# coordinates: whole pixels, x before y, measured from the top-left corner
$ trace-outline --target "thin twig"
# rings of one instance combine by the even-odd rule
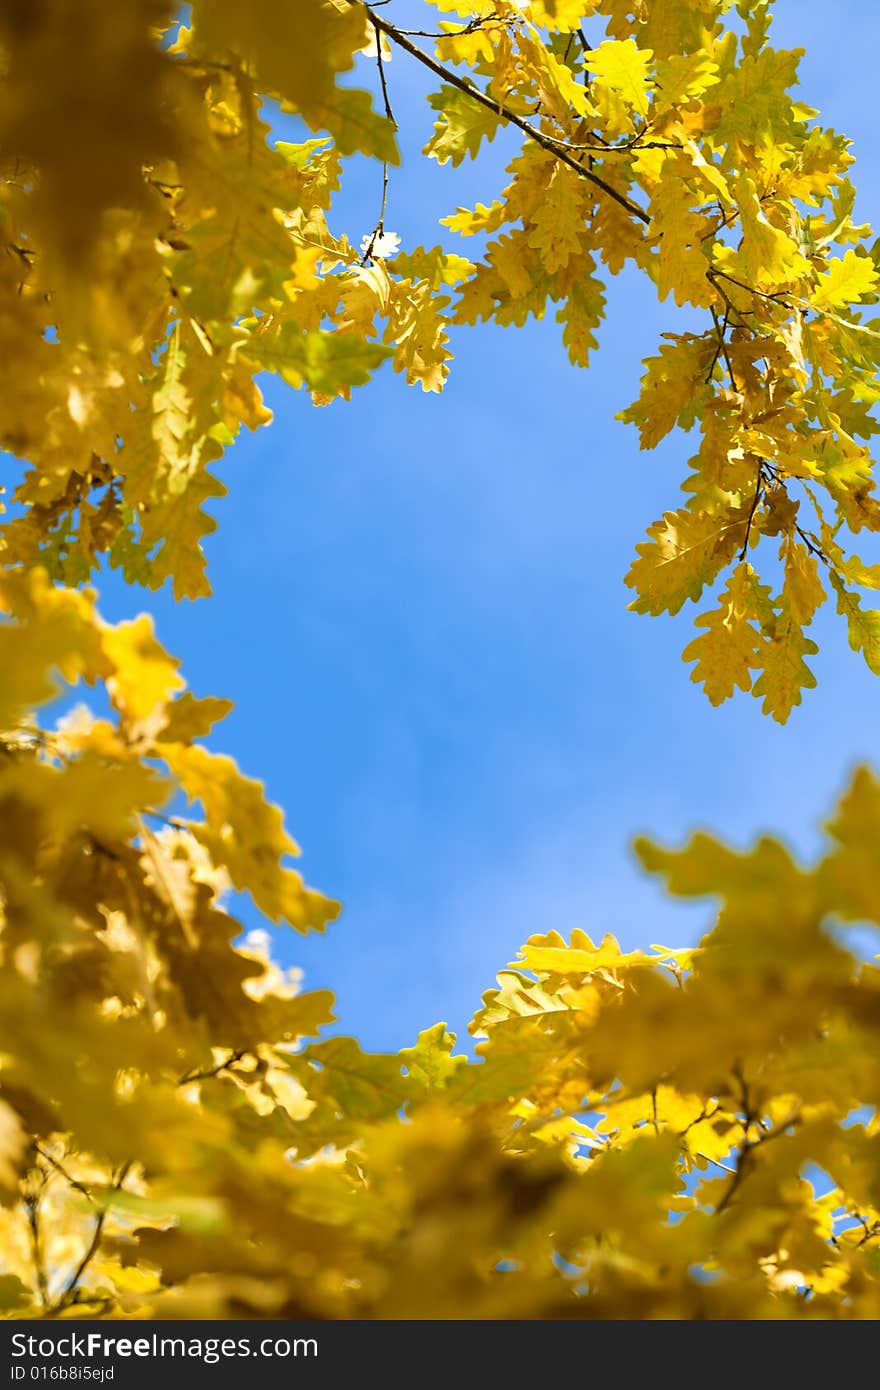
[[[192,1071],[183,1075],[179,1080],[177,1084],[182,1086],[199,1080],[212,1079],[242,1060],[248,1055],[248,1049],[241,1049],[236,1051],[231,1051],[229,1056],[212,1068],[198,1071]]]
[[[713,281],[719,277],[756,296],[767,300],[790,311],[796,307],[788,301],[783,292],[766,292],[753,287],[724,271],[711,267],[707,273],[709,279]]]
[[[381,33],[377,21],[373,19],[373,24],[375,36],[377,63],[386,116],[396,128],[397,124],[394,117],[390,102],[384,66],[381,43]]]
[[[819,560],[827,569],[843,579],[822,547],[821,543],[816,535],[806,531],[795,521],[794,530],[809,553]],[[785,479],[774,466],[765,458],[762,462],[763,468],[776,485],[785,489]],[[816,508],[816,502],[804,478],[799,475],[790,474],[786,475],[803,485],[808,497]]]
[[[571,142],[544,132],[535,132],[533,127],[528,127],[532,134],[540,134],[544,140],[550,142],[556,147],[571,151],[589,151],[606,154],[627,153],[635,149],[641,150],[658,149],[683,149],[679,142],[659,141],[643,141],[644,130],[625,142],[617,145],[612,145],[602,141],[597,137],[593,142],[579,143]]]
[[[745,1142],[740,1150],[731,1182],[715,1209],[715,1215],[719,1215],[727,1209],[746,1175],[751,1159],[754,1146]]]
[[[90,1241],[81,1258],[51,1310],[55,1314],[61,1312],[73,1302],[77,1300],[79,1282],[98,1249],[100,1243],[107,1214],[112,1198],[112,1194],[119,1191],[132,1165],[131,1161],[126,1161],[114,1181],[105,1203],[96,1216]]]
[[[754,1153],[768,1143],[780,1137],[784,1137],[788,1130],[800,1123],[800,1112],[795,1112],[786,1120],[754,1140],[748,1139],[748,1133],[751,1126],[760,1121],[756,1111],[752,1110],[747,1086],[741,1072],[737,1072],[741,1082],[744,1113],[743,1123],[744,1139],[737,1156],[735,1170],[730,1184],[715,1209],[715,1214],[719,1215],[728,1208],[752,1164]]]
[[[713,275],[710,269],[706,274],[708,279],[716,291],[724,301],[728,314],[737,314],[737,320],[735,323],[731,320],[733,327],[745,327],[743,319],[743,314],[751,311],[744,311],[739,309],[732,301],[724,288]]]
[[[496,12],[488,16],[476,17],[471,20],[463,27],[442,32],[401,29],[399,32],[409,37],[419,37],[437,40],[467,36],[493,23],[504,23]],[[373,7],[375,7],[375,0],[373,0]]]
[[[729,322],[729,309],[726,309],[722,325],[713,304],[710,309],[716,334],[716,348],[705,379],[706,384],[710,383],[721,354],[722,349],[725,345],[724,338]]]
[[[192,831],[192,823],[177,817],[167,815],[150,808],[144,808],[142,814],[159,821],[163,824],[172,828],[184,831]]]
[[[716,1159],[714,1159],[703,1153],[698,1150],[696,1157],[702,1158],[707,1163],[722,1170],[732,1176],[736,1176],[736,1169]]]
[[[732,209],[725,214],[719,203],[720,222],[700,237],[701,242],[713,239],[726,227],[734,223],[739,215],[737,209]]]
[[[382,191],[379,217],[361,257],[361,265],[365,265],[371,260],[377,240],[383,235],[389,187],[389,167],[386,160],[382,166]],[[376,47],[377,64],[386,116],[396,130],[397,125],[390,102],[382,52],[382,35],[377,21],[373,19],[373,24]]]
[[[721,1214],[730,1204],[745,1176],[750,1163],[754,1145],[748,1138],[749,1129],[755,1121],[756,1116],[752,1109],[748,1085],[739,1062],[734,1068],[734,1074],[739,1082],[743,1112],[742,1123],[744,1138],[735,1161],[735,1168],[731,1182],[715,1209],[715,1215]]]
[[[880,1235],[880,1221],[869,1227],[864,1218],[860,1216],[859,1219],[863,1227],[864,1233],[860,1240],[857,1242],[856,1249],[860,1249],[872,1239]]]
[[[748,518],[743,546],[739,556],[740,564],[744,561],[747,555],[753,521],[763,492],[765,479],[763,459],[758,466],[755,491]]]

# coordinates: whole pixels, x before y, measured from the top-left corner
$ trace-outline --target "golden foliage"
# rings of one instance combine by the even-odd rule
[[[8,1311],[18,1317],[79,1312],[133,1316],[869,1318],[880,1312],[877,1132],[880,972],[846,947],[847,922],[880,923],[880,782],[859,771],[832,824],[826,856],[807,869],[770,839],[741,855],[702,835],[676,853],[640,844],[641,859],[677,895],[720,899],[717,922],[696,949],[622,952],[612,936],[597,945],[584,933],[533,935],[473,1020],[478,1059],[454,1055],[455,1038],[440,1023],[396,1056],[366,1055],[352,1037],[308,1042],[333,1017],[327,993],[305,993],[269,960],[265,933],[244,937],[223,904],[230,877],[272,915],[319,928],[335,909],[278,866],[292,845],[258,788],[196,742],[223,709],[192,698],[144,619],[111,628],[98,617],[91,595],[56,589],[39,573],[4,583],[4,712],[12,727],[0,739],[0,999],[5,1035],[0,1080],[0,1221]],[[106,686],[112,717],[95,719],[81,706],[48,724],[26,713],[34,695],[50,708],[63,669],[67,680]],[[205,822],[167,813],[178,787],[204,804]],[[735,614],[753,576],[741,565],[723,610]],[[77,1274],[97,1225],[100,1241]]]
[[[339,906],[306,886],[288,861],[299,852],[261,786],[204,743],[229,702],[193,697],[146,616],[108,625],[85,583],[106,557],[132,582],[194,597],[209,592],[200,541],[216,524],[204,506],[224,493],[211,470],[239,430],[268,423],[256,378],[267,369],[324,404],[367,382],[384,361],[429,392],[447,379],[449,324],[520,324],[554,306],[572,362],[586,366],[605,307],[602,277],[633,261],[664,298],[709,315],[703,332],[666,334],[625,417],[650,449],[676,428],[701,430],[683,505],[653,524],[628,577],[637,612],[674,612],[722,582],[685,655],[713,704],[748,689],[782,722],[813,682],[807,626],[832,591],[854,647],[880,672],[880,617],[862,598],[880,585],[876,569],[843,549],[848,532],[880,530],[869,456],[880,331],[861,316],[878,296],[878,271],[866,228],[854,225],[848,145],[791,98],[799,55],[770,48],[766,0],[739,0],[737,29],[727,25],[728,0],[441,1],[435,58],[369,7],[341,0],[298,0],[286,6],[195,0],[188,28],[159,0],[113,6],[0,3],[0,352],[0,445],[28,464],[0,532],[0,1312],[14,1316],[869,1318],[880,1316],[880,973],[846,944],[850,924],[880,925],[880,784],[863,769],[840,803],[822,859],[802,867],[773,839],[741,855],[702,835],[676,853],[642,843],[641,860],[675,895],[718,899],[718,919],[697,949],[622,952],[613,937],[533,935],[476,1013],[477,1060],[454,1054],[455,1038],[438,1023],[397,1055],[368,1054],[349,1036],[316,1037],[332,1020],[332,999],[272,963],[269,932],[243,934],[227,895],[245,892],[270,922],[321,931]],[[388,169],[399,158],[381,56],[388,42],[443,76],[428,155],[457,167],[507,126],[523,135],[501,198],[444,219],[451,232],[487,238],[474,262],[445,247],[401,249],[381,218],[360,252],[328,220],[348,154],[368,154]],[[260,113],[266,95],[303,121],[315,138],[279,143]],[[378,53],[380,102],[339,76],[370,71]],[[85,683],[99,714],[69,701]],[[757,567],[769,547],[782,587]]]
[[[706,315],[704,331],[670,335],[647,363],[639,400],[624,413],[649,449],[676,426],[703,433],[673,526],[675,537],[701,536],[667,563],[668,517],[656,524],[629,575],[636,612],[677,612],[747,557],[771,589],[776,538],[820,561],[849,626],[851,644],[875,669],[873,619],[859,591],[873,587],[869,566],[852,575],[845,533],[880,528],[869,449],[880,337],[863,310],[877,299],[878,275],[869,229],[854,223],[848,140],[820,126],[793,94],[800,54],[771,48],[768,4],[740,0],[738,30],[728,22],[729,0],[570,4],[442,4],[434,55],[420,48],[380,12],[346,0],[299,0],[288,6],[197,0],[189,28],[173,22],[162,0],[140,0],[108,18],[102,7],[47,0],[27,22],[16,5],[0,14],[0,42],[8,58],[0,105],[5,180],[0,185],[0,338],[9,384],[0,405],[0,443],[30,464],[1,533],[6,564],[42,564],[57,582],[80,583],[108,556],[129,580],[191,598],[210,592],[200,542],[216,527],[209,505],[225,493],[211,469],[242,425],[254,430],[269,420],[255,378],[268,369],[324,404],[367,382],[386,360],[426,391],[442,391],[449,370],[449,324],[522,324],[553,305],[572,363],[587,366],[606,304],[599,266],[614,275],[631,261],[655,284],[658,295]],[[454,234],[486,233],[483,257],[473,263],[447,249],[398,248],[381,217],[360,252],[327,221],[348,154],[365,153],[393,166],[399,159],[384,68],[377,113],[368,93],[345,80],[351,69],[374,86],[373,56],[391,48],[446,78],[430,101],[438,119],[425,153],[457,167],[506,127],[523,136],[501,199],[444,219]],[[712,689],[751,690],[781,722],[810,685],[808,620],[782,590],[745,615],[762,633],[745,681],[740,667]],[[296,144],[275,140],[260,108],[267,95],[316,133]]]

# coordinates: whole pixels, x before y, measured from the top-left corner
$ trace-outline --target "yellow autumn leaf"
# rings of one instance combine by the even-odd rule
[[[633,39],[608,40],[589,52],[585,59],[586,65],[599,81],[612,91],[619,94],[627,104],[641,117],[647,116],[650,103],[651,84],[649,75],[652,56],[652,50],[641,50]]]
[[[209,852],[215,863],[224,866],[235,888],[250,893],[258,907],[273,921],[283,920],[300,931],[320,930],[338,914],[340,905],[307,888],[298,873],[284,865],[286,857],[299,855],[299,847],[285,830],[281,810],[266,800],[261,783],[243,776],[232,759],[198,746],[160,743],[158,750],[190,799],[201,803],[205,812],[205,825],[192,825],[193,833]]]
[[[152,619],[148,614],[141,614],[135,619],[105,628],[101,643],[114,672],[107,680],[107,689],[120,712],[133,722],[144,720],[156,711],[163,711],[168,702],[184,685],[177,661],[169,656],[155,638]]]
[[[606,937],[598,948],[589,944],[586,948],[575,944],[575,937],[571,946],[549,946],[538,944],[540,937],[526,943],[521,952],[522,962],[517,962],[530,971],[565,974],[588,974],[598,970],[622,968],[640,963],[645,959],[641,952],[623,953],[614,937]]]
[[[649,540],[637,546],[637,557],[624,580],[637,594],[631,605],[634,611],[657,613],[665,611],[676,614],[686,601],[698,599],[705,588],[740,549],[746,532],[747,508],[737,507],[718,514],[686,509],[667,514],[648,529]]]
[[[807,262],[790,236],[771,222],[763,209],[755,183],[747,174],[741,174],[733,188],[742,220],[742,243],[741,260],[747,279],[759,286],[767,284],[785,284],[805,273],[809,267]],[[728,262],[728,258],[720,253],[718,259],[723,268]]]
[[[707,53],[699,51],[687,54],[674,55],[656,62],[656,108],[658,112],[665,112],[680,104],[702,95],[719,81],[719,65]]]
[[[858,255],[856,251],[849,249],[841,257],[831,260],[826,273],[820,278],[818,286],[810,297],[810,306],[817,311],[843,308],[874,292],[878,283],[877,268],[869,257]]]
[[[734,571],[722,595],[719,608],[702,615],[696,621],[696,626],[706,630],[688,645],[682,653],[683,660],[697,662],[690,678],[696,683],[702,684],[711,703],[716,706],[732,696],[736,688],[747,691],[752,688],[754,669],[760,665],[759,651],[760,635],[754,623],[762,617],[761,609],[766,601],[756,583],[754,573],[749,563],[741,563]]]

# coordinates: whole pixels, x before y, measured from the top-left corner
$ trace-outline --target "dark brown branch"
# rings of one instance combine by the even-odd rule
[[[32,1254],[40,1300],[44,1307],[48,1307],[49,1299],[48,1282],[43,1259],[39,1211],[39,1195],[30,1193],[25,1199],[25,1203],[31,1240]]]
[[[738,1154],[732,1179],[726,1191],[715,1209],[715,1215],[719,1215],[727,1209],[747,1173],[755,1146],[749,1143],[744,1143]]]
[[[732,384],[735,390],[736,386],[733,376],[726,347],[725,335],[729,324],[730,308],[726,307],[723,322],[719,320],[714,306],[709,306],[716,334],[716,348],[705,379],[708,385],[711,381],[717,364],[723,352],[724,359]]]
[[[735,1168],[731,1182],[715,1210],[716,1215],[721,1214],[730,1204],[746,1174],[755,1145],[748,1137],[749,1128],[756,1121],[756,1114],[752,1108],[748,1086],[739,1062],[733,1070],[740,1087],[740,1101],[743,1111],[742,1125],[744,1138],[735,1161]]]
[[[796,1111],[786,1120],[774,1128],[762,1133],[757,1139],[751,1141],[748,1137],[749,1130],[752,1125],[762,1123],[756,1111],[752,1109],[748,1088],[742,1073],[738,1071],[742,1093],[744,1139],[736,1159],[735,1169],[730,1184],[715,1209],[715,1216],[723,1213],[729,1206],[752,1165],[754,1152],[777,1138],[785,1136],[789,1130],[800,1123],[800,1113]]]
[[[748,518],[743,546],[739,556],[740,564],[746,559],[752,527],[755,515],[763,493],[765,478],[763,459],[758,466],[755,491]]]
[[[682,145],[677,142],[655,140],[646,142],[643,137],[646,132],[642,131],[626,142],[616,145],[610,145],[598,139],[588,143],[580,143],[570,142],[543,132],[534,132],[533,127],[528,127],[533,134],[540,134],[542,138],[559,148],[570,151],[586,151],[602,154],[628,153],[634,150],[661,149],[683,149]]]
[[[427,38],[439,41],[446,39],[467,36],[493,23],[503,23],[497,13],[486,16],[474,18],[464,26],[457,29],[451,29],[444,32],[438,32],[402,29],[398,31],[408,37],[418,37]],[[374,8],[377,0],[373,0]]]
[[[405,34],[376,14],[365,4],[366,11],[374,27],[436,75],[501,118],[517,127],[530,139],[604,192],[628,212],[648,226],[652,220],[647,211],[621,193],[605,180],[565,151],[553,138],[537,130],[500,101],[496,101],[437,61],[413,43]]]
[[[796,523],[794,529],[809,553],[821,561],[829,570],[833,570],[837,573],[829,558],[824,552],[817,540],[815,536],[807,532]]]
[[[807,531],[795,522],[794,530],[809,553],[819,560],[827,569],[836,575],[839,579],[843,579],[823,549],[820,541],[814,534]],[[785,489],[785,479],[769,461],[765,459],[762,463],[763,469],[776,485]],[[813,495],[805,484],[805,480],[799,475],[790,474],[787,476],[803,484],[808,495],[815,508],[816,504]]]
[[[221,1062],[212,1068],[199,1071],[194,1071],[184,1074],[179,1080],[177,1084],[182,1086],[194,1082],[213,1078],[218,1076],[224,1071],[231,1068],[236,1063],[244,1059],[248,1054],[248,1049],[242,1049],[237,1051],[233,1051]]]
[[[871,1240],[880,1235],[880,1222],[876,1222],[870,1225],[862,1214],[857,1213],[856,1218],[861,1225],[864,1233],[856,1245],[856,1249],[860,1249],[864,1246]]]
[[[192,828],[192,823],[182,819],[164,814],[150,808],[144,808],[143,814],[160,822],[165,825],[178,830],[191,832]]]
[[[397,128],[397,124],[395,120],[391,106],[384,67],[384,62],[381,45],[381,34],[379,26],[374,19],[373,24],[375,36],[377,65],[379,74],[384,105],[386,115],[390,122]]]
[[[745,327],[743,316],[748,311],[740,310],[733,302],[721,283],[715,277],[711,269],[707,273],[707,277],[713,288],[720,296],[724,302],[727,315],[737,314],[737,322],[730,321],[733,327]]]
[[[711,1100],[704,1105],[700,1113],[686,1125],[684,1129],[678,1133],[678,1138],[683,1139],[694,1126],[710,1118],[716,1114],[720,1108],[719,1103],[715,1100]],[[710,1105],[715,1108],[709,1109]]]
[[[790,303],[782,292],[768,292],[760,290],[717,268],[711,268],[707,273],[710,280],[714,283],[717,278],[722,278],[741,289],[787,310],[792,311],[795,306]]]

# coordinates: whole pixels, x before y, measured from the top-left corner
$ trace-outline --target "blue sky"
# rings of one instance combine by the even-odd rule
[[[345,913],[324,937],[275,936],[278,959],[305,967],[307,984],[336,989],[341,1025],[372,1048],[398,1048],[439,1018],[460,1032],[495,975],[529,934],[552,929],[616,933],[627,946],[691,941],[710,920],[710,907],[669,903],[636,866],[627,846],[637,831],[674,843],[700,825],[743,845],[762,829],[780,832],[805,855],[816,851],[822,818],[857,760],[878,761],[880,683],[850,651],[832,613],[817,623],[819,685],[783,729],[763,717],[750,696],[713,711],[679,659],[695,613],[692,604],[675,620],[633,616],[622,579],[645,527],[676,500],[690,441],[679,435],[651,454],[639,454],[636,433],[613,418],[636,395],[642,357],[687,320],[635,275],[612,281],[600,351],[588,373],[569,367],[553,319],[517,331],[486,327],[456,332],[452,379],[443,397],[425,396],[388,371],[346,403],[316,411],[305,396],[267,381],[275,425],[236,444],[221,469],[231,496],[216,509],[221,527],[208,546],[215,597],[192,605],[126,589],[108,574],[102,581],[102,610],[115,619],[149,608],[197,694],[227,694],[237,706],[215,739],[286,808],[308,881],[343,900]],[[806,47],[801,97],[854,139],[861,218],[880,221],[880,163],[873,134],[879,11],[855,0],[822,0],[777,0],[776,45]],[[514,141],[498,141],[475,168],[440,169],[417,154],[432,127],[421,72],[405,55],[396,55],[387,72],[405,159],[392,178],[387,224],[408,246],[438,242],[437,219],[457,206],[497,195]],[[376,220],[379,170],[355,162],[333,225],[359,241]],[[422,8],[409,0],[393,0],[385,13],[404,22]]]

